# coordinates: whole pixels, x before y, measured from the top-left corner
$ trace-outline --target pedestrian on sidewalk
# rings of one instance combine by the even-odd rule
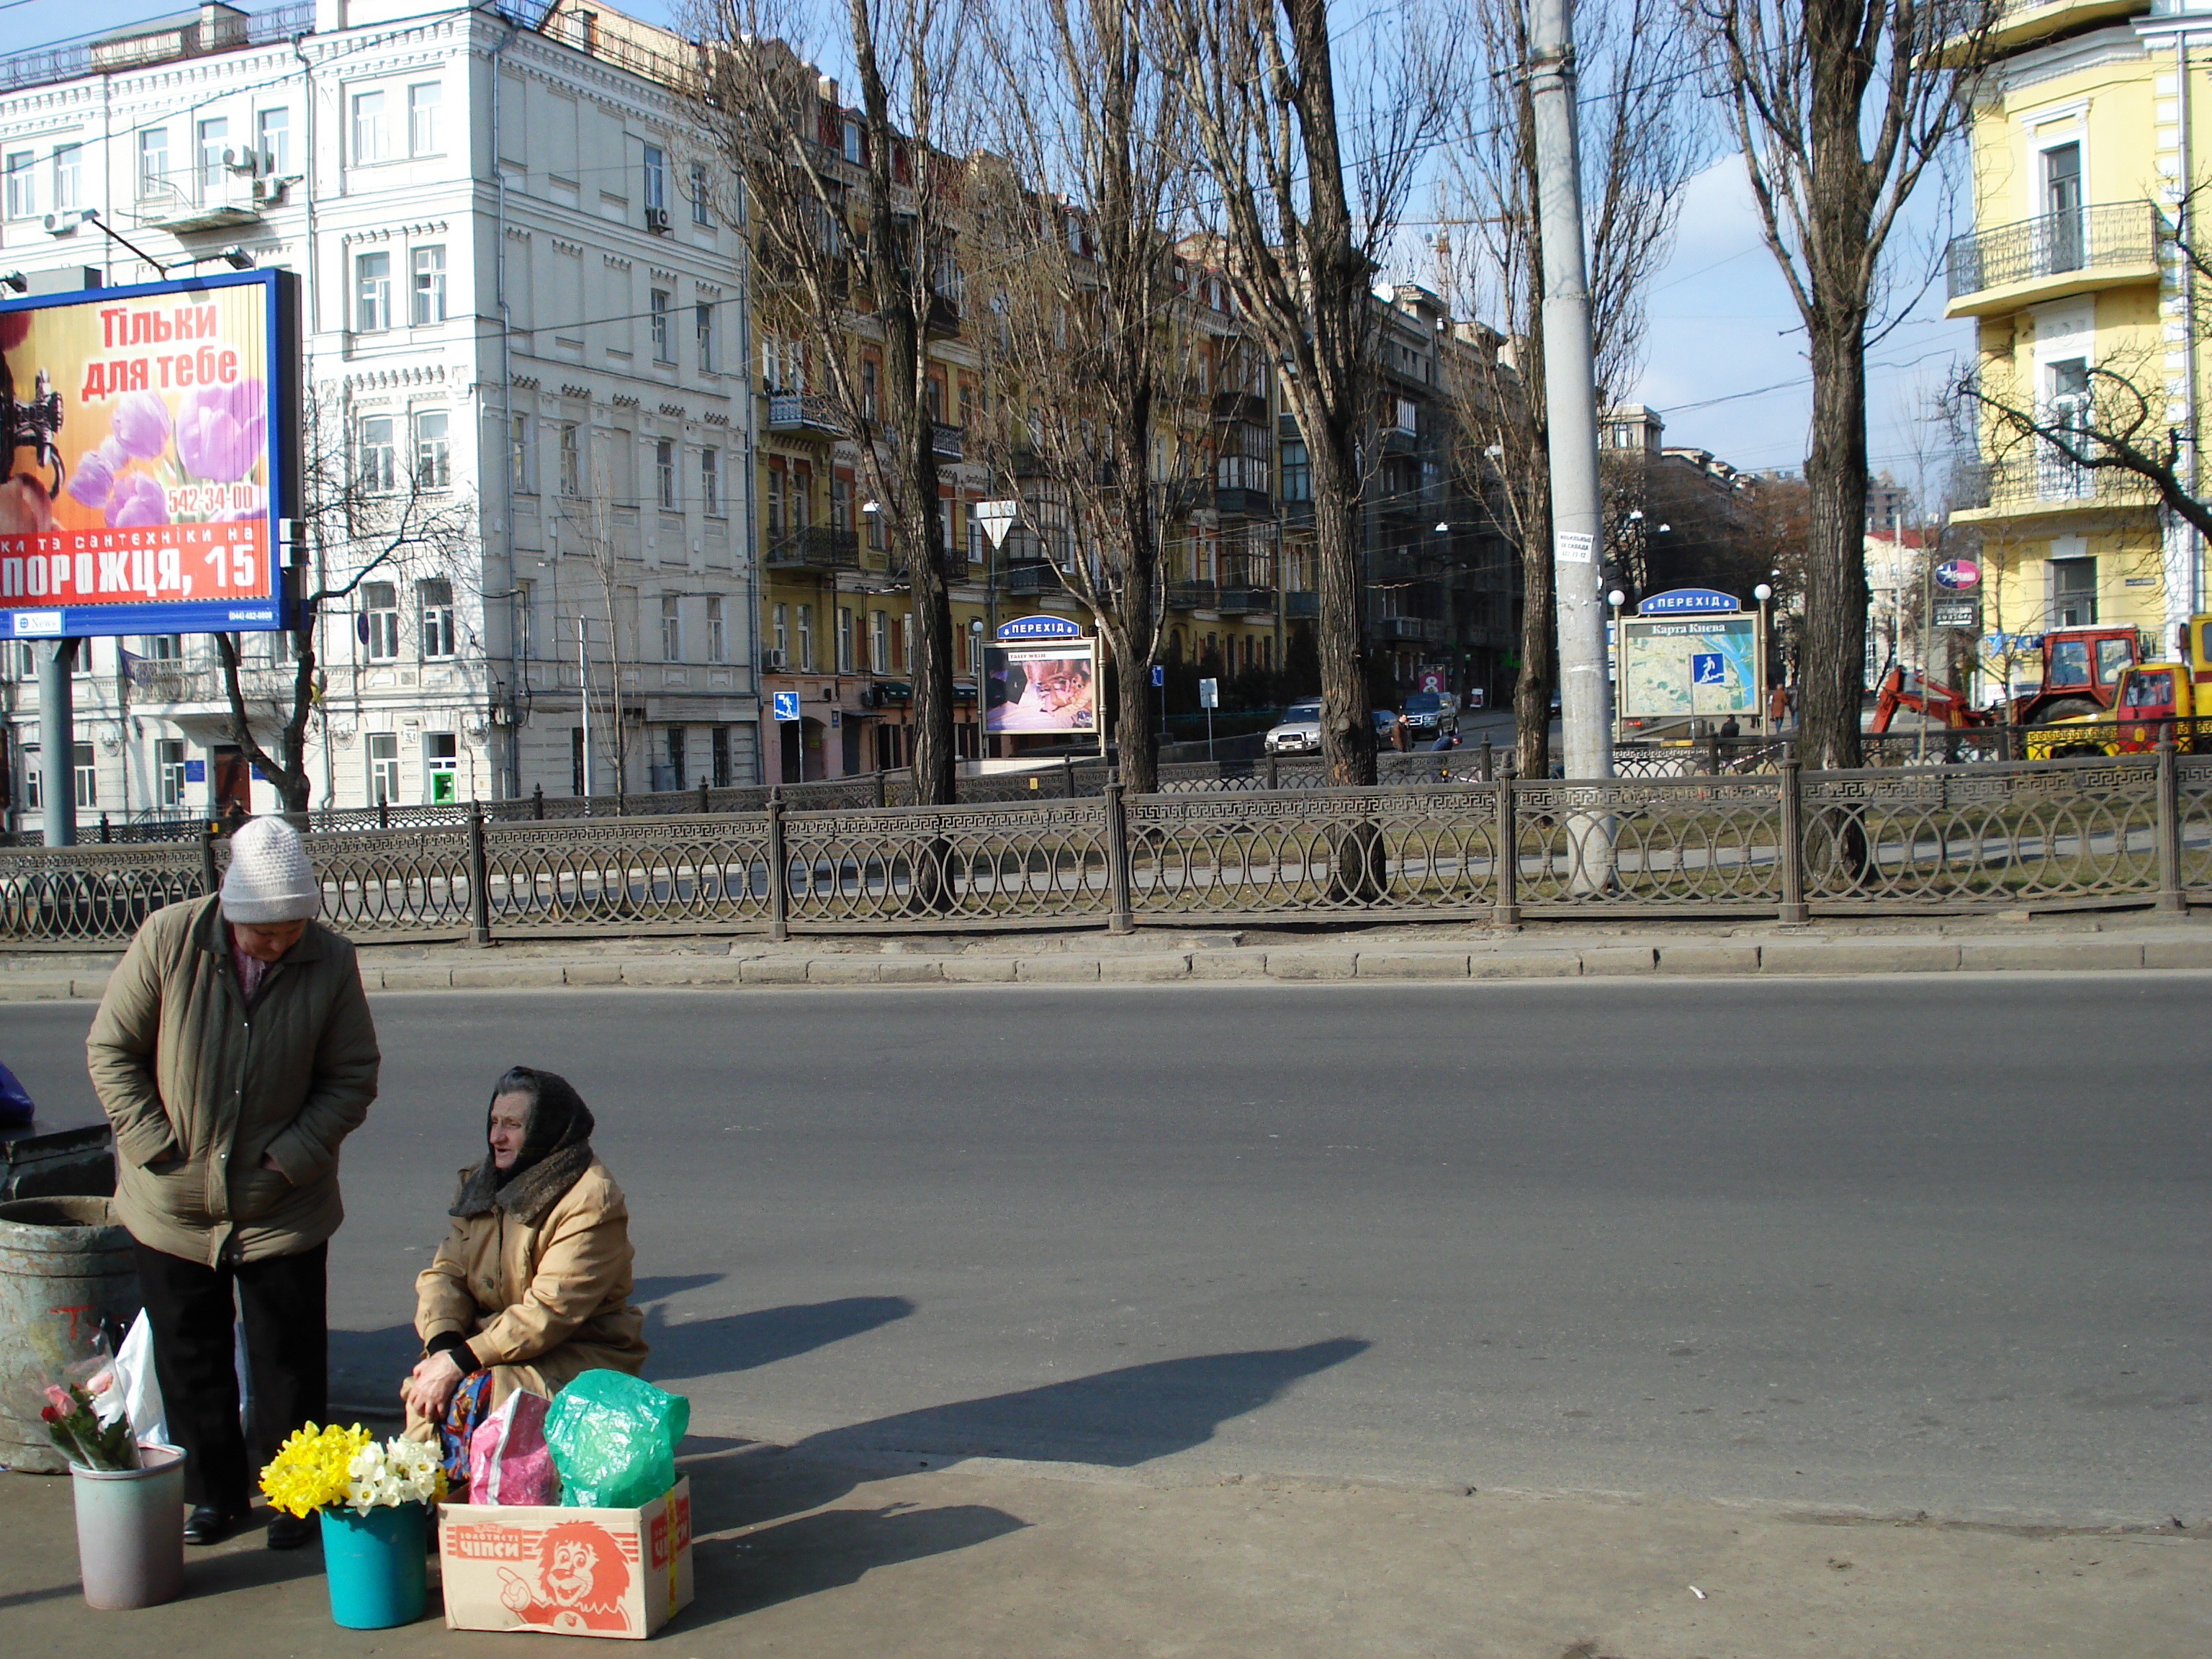
[[[438,1443],[450,1480],[466,1485],[469,1440],[475,1428],[510,1395],[521,1389],[550,1400],[578,1375],[598,1368],[638,1373],[650,1349],[642,1338],[643,1315],[629,1303],[634,1261],[624,1196],[591,1146],[595,1119],[572,1085],[556,1073],[517,1066],[498,1079],[487,1114],[484,1157],[462,1172],[447,1238],[416,1282],[422,1357],[400,1387],[410,1438]]]
[[[259,817],[246,823],[230,839],[230,864],[218,896],[167,907],[145,921],[113,974],[87,1040],[91,1082],[115,1133],[118,1218],[131,1234],[167,1424],[186,1455],[187,1541],[205,1546],[226,1537],[249,1513],[252,1477],[296,1427],[327,1417],[327,1243],[343,1218],[337,1172],[340,1145],[363,1121],[376,1095],[380,1056],[351,943],[316,922],[321,889],[300,836],[282,818]],[[242,1320],[252,1393],[251,1448],[240,1422],[233,1328]],[[272,1510],[267,1534],[270,1548],[296,1548],[311,1536],[311,1523]]]

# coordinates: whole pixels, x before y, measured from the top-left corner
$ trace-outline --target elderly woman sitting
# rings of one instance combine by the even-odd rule
[[[523,1389],[550,1399],[582,1371],[603,1368],[637,1373],[647,1355],[642,1316],[629,1301],[634,1265],[623,1195],[591,1148],[593,1116],[571,1085],[558,1075],[518,1066],[500,1078],[489,1107],[485,1159],[463,1172],[451,1228],[434,1260],[417,1278],[417,1327],[425,1353],[401,1388],[410,1437],[439,1441],[449,1476],[465,1481],[469,1436],[507,1395]]]

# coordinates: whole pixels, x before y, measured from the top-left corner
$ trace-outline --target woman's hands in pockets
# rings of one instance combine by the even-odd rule
[[[419,1419],[434,1423],[443,1415],[465,1374],[448,1351],[426,1355],[400,1386],[401,1400]]]

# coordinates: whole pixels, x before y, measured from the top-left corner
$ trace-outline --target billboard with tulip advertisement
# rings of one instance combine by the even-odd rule
[[[117,289],[87,290],[0,302],[0,439],[9,451],[0,488],[0,638],[270,629],[288,626],[278,526],[295,514],[301,392],[296,277],[286,271],[248,271]]]

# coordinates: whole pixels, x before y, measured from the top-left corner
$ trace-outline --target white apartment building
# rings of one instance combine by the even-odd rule
[[[311,449],[348,477],[347,499],[387,498],[441,529],[361,574],[377,544],[308,506],[307,538],[325,589],[351,587],[323,613],[318,646],[326,679],[309,728],[317,807],[572,794],[585,777],[583,696],[589,674],[592,788],[641,791],[759,779],[750,351],[741,244],[673,93],[584,36],[567,46],[487,9],[422,9],[416,0],[321,0],[269,13],[208,4],[70,47],[0,60],[0,273],[21,272],[33,291],[144,282],[230,251],[302,275]],[[113,821],[278,805],[238,760],[209,636],[88,641],[81,650],[72,779],[84,841]],[[9,645],[0,692],[15,826],[37,830],[44,787],[29,648]],[[280,692],[292,679],[282,636],[246,635],[251,689]]]

